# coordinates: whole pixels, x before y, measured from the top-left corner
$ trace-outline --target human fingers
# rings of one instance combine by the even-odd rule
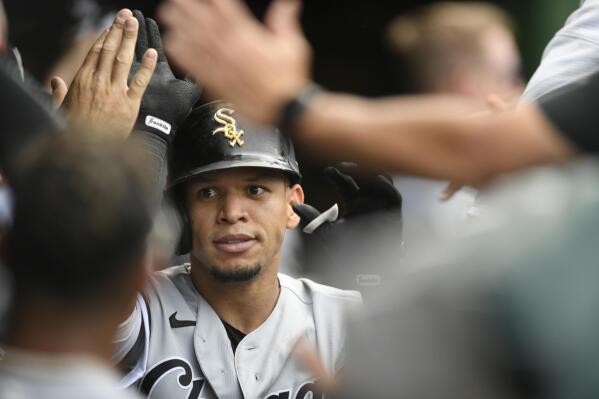
[[[127,9],[121,9],[118,13],[103,44],[97,64],[96,75],[108,79],[112,76],[113,64],[121,44],[125,22],[128,19],[132,16],[132,12]]]
[[[498,96],[493,94],[487,97],[487,104],[491,110],[498,112],[504,111],[509,109],[513,106],[507,102],[506,102]]]
[[[108,35],[109,29],[106,29],[98,38],[93,45],[89,51],[82,65],[81,70],[91,70],[95,69],[99,55],[102,49],[103,44],[106,37]]]
[[[254,18],[247,6],[238,0],[204,0],[204,3],[211,7],[214,12],[218,14],[220,18],[228,23],[238,23],[252,21]]]
[[[316,379],[315,384],[320,392],[327,393],[334,392],[336,384],[334,378],[328,373],[323,364],[314,345],[310,345],[304,338],[300,338],[294,347],[292,352],[295,358],[299,360],[304,366]]]
[[[52,99],[54,109],[58,109],[62,104],[68,92],[67,86],[63,79],[58,76],[54,76],[51,81]]]
[[[220,41],[227,34],[239,28],[239,24],[229,20],[229,16],[223,17],[214,5],[206,1],[182,0],[169,0],[159,11],[160,21],[171,31],[184,32],[185,34],[193,36],[194,41],[200,43],[210,39],[213,43],[216,37]]]
[[[112,80],[114,83],[123,82],[126,86],[128,76],[134,57],[138,32],[138,19],[131,17],[126,20],[121,45],[115,59],[115,63],[112,75]]]
[[[141,99],[150,81],[155,69],[157,60],[157,52],[153,49],[148,49],[142,58],[139,68],[133,78],[128,91],[129,98],[141,101]]]
[[[167,61],[158,24],[152,18],[147,18],[146,21],[147,31],[148,35],[149,47],[153,48],[157,51],[158,57],[158,62],[167,62]]]
[[[441,201],[447,201],[453,197],[455,193],[459,191],[463,188],[463,184],[454,182],[450,182],[444,189],[440,194],[440,197],[439,197]]]
[[[145,53],[148,48],[148,41],[146,23],[144,15],[138,10],[134,10],[133,13],[134,17],[138,20],[138,33],[135,52],[135,56],[137,60],[141,60]]]
[[[301,9],[301,3],[297,0],[276,0],[271,3],[265,17],[265,23],[268,28],[275,33],[288,36],[303,36],[302,30],[299,18]]]

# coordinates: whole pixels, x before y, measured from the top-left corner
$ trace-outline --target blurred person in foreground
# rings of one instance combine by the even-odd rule
[[[555,91],[582,80],[588,78],[599,69],[599,0],[580,0],[580,7],[570,15],[563,28],[556,33],[545,49],[541,63],[530,80],[523,95],[524,102],[537,101]]]
[[[390,49],[399,62],[406,65],[398,78],[411,84],[413,92],[420,94],[450,94],[466,96],[484,101],[493,96],[509,103],[513,103],[522,92],[521,61],[513,33],[513,24],[507,13],[495,5],[475,2],[438,2],[396,17],[387,28],[386,37]],[[444,182],[407,176],[398,176],[394,180],[401,189],[404,199],[404,239],[408,244],[433,232],[452,232],[457,225],[465,221],[474,203],[475,193],[471,190],[462,190],[447,201],[439,202],[439,195],[445,186]]]
[[[596,239],[599,226],[599,191],[595,183],[599,175],[597,160],[581,160],[565,166],[537,168],[497,183],[489,194],[489,211],[458,229],[452,238],[433,243],[435,250],[411,251],[403,263],[410,266],[398,271],[392,247],[377,252],[377,260],[390,272],[378,299],[373,300],[350,331],[345,383],[343,398],[451,398],[480,397],[498,399],[535,398],[595,398],[599,393],[599,351],[596,344],[599,324],[594,316],[599,309],[599,299]]]
[[[3,256],[14,280],[15,293],[11,308],[6,343],[6,356],[0,364],[0,398],[78,398],[83,396],[91,398],[136,397],[125,392],[115,393],[114,388],[119,378],[109,368],[113,352],[112,343],[118,324],[126,317],[124,313],[135,301],[135,293],[146,281],[145,255],[147,235],[152,225],[147,199],[147,184],[137,165],[143,161],[136,148],[119,140],[95,137],[79,132],[48,136],[33,143],[18,157],[19,175],[12,185],[16,200],[13,225],[8,234]]]
[[[479,101],[459,96],[394,97],[374,100],[319,90],[309,79],[310,48],[303,35],[298,21],[299,3],[291,0],[278,0],[272,4],[263,25],[254,19],[244,5],[234,0],[196,2],[189,0],[169,0],[161,10],[161,16],[170,29],[166,40],[172,58],[196,78],[202,80],[208,93],[234,101],[239,111],[259,122],[277,124],[284,130],[292,132],[297,141],[305,143],[315,154],[353,159],[364,165],[381,167],[387,170],[451,180],[459,184],[483,185],[498,175],[535,165],[571,159],[577,151],[597,151],[599,142],[588,139],[584,132],[596,117],[591,102],[586,101],[584,107],[558,110],[562,104],[580,104],[580,97],[588,96],[599,81],[598,76],[586,86],[540,104],[530,104],[517,110],[479,118],[465,118],[486,107]],[[197,57],[199,51],[207,57],[200,61]],[[576,112],[584,113],[584,119],[575,117]]]
[[[147,40],[136,51],[139,23],[129,9],[118,12],[112,27],[100,36],[86,57],[68,92],[55,95],[58,104],[63,104],[69,124],[103,137],[119,151],[115,154],[104,152],[102,142],[79,143],[79,137],[62,133],[47,137],[47,150],[40,155],[49,164],[39,176],[43,181],[74,176],[40,194],[30,183],[36,176],[23,166],[23,161],[11,169],[11,183],[24,199],[16,213],[16,220],[5,258],[10,264],[16,289],[6,344],[10,346],[6,364],[6,384],[2,383],[2,395],[70,397],[66,391],[44,395],[44,373],[55,371],[55,377],[63,378],[63,384],[53,385],[57,390],[71,386],[72,397],[81,397],[81,387],[89,388],[100,397],[115,397],[115,376],[105,372],[92,361],[89,367],[75,359],[61,368],[55,365],[64,362],[64,353],[100,357],[100,363],[109,363],[116,326],[135,302],[135,291],[143,285],[141,255],[145,250],[145,242],[139,242],[140,231],[125,230],[143,213],[147,231],[158,201],[156,192],[161,193],[159,169],[163,163],[167,145],[167,135],[153,128],[147,113],[170,121],[175,129],[178,115],[185,117],[196,97],[195,85],[176,80],[156,49],[150,48]],[[119,181],[116,170],[126,167],[144,174],[145,189],[142,193],[127,169]],[[35,94],[24,85],[14,85],[30,104],[38,105]],[[40,249],[31,250],[25,234],[38,234]],[[171,108],[160,101],[160,94],[178,87],[179,96],[165,96]],[[14,129],[9,125],[0,131],[7,142],[13,143]],[[8,157],[19,159],[20,145],[4,149]],[[151,104],[141,98],[149,85],[154,94]],[[97,384],[86,376],[88,368],[100,376]],[[51,218],[55,226],[31,218],[38,215]],[[28,209],[37,197],[41,202],[35,212]],[[25,108],[37,119],[39,107]],[[97,279],[90,275],[89,266],[97,267]],[[30,363],[38,363],[39,367],[26,374]],[[137,131],[132,140],[125,141],[132,129]],[[90,170],[83,161],[93,155]],[[130,150],[134,159],[120,160]],[[76,156],[75,146],[82,154],[68,163],[71,156]],[[38,262],[34,265],[42,272],[39,276],[29,263]],[[54,199],[57,207],[51,207],[47,195]],[[54,241],[62,232],[65,243]],[[122,267],[130,267],[131,274],[123,274]],[[157,79],[151,79],[155,68],[159,68]],[[76,279],[86,279],[80,288]],[[109,298],[103,303],[105,292],[109,290]],[[49,129],[48,124],[41,123],[38,127]],[[63,307],[63,315],[53,314]],[[34,281],[29,289],[26,278]],[[136,124],[137,117],[147,124]],[[145,24],[142,36],[147,39]],[[145,157],[133,156],[142,151]],[[68,380],[67,373],[73,373],[73,378]],[[104,181],[106,186],[94,187]],[[87,218],[83,213],[93,211]],[[96,144],[98,154],[92,152]],[[53,149],[58,153],[52,159]]]

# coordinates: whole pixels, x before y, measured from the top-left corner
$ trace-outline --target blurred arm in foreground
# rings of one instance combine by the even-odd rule
[[[298,20],[299,7],[297,1],[281,0],[275,1],[266,15],[265,26],[258,23],[240,2],[233,0],[195,2],[191,0],[171,0],[161,10],[161,17],[170,30],[165,41],[172,59],[203,83],[210,95],[225,98],[235,103],[240,111],[260,122],[278,124],[291,127],[297,140],[303,142],[316,152],[326,152],[326,156],[353,159],[365,165],[381,167],[393,172],[405,172],[475,185],[485,182],[498,174],[524,168],[530,165],[569,159],[574,153],[573,146],[561,136],[537,105],[529,105],[512,113],[476,118],[463,117],[484,108],[478,101],[456,97],[404,97],[370,100],[350,95],[310,91],[310,47],[303,35]],[[293,99],[300,99],[294,103],[290,113],[289,105]]]

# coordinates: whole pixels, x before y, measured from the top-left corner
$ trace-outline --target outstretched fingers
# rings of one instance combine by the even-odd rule
[[[131,99],[141,100],[142,97],[150,81],[155,69],[157,61],[157,53],[155,49],[148,49],[143,56],[140,65],[129,86],[128,95]]]
[[[100,54],[97,66],[96,75],[101,78],[108,79],[112,76],[113,64],[122,41],[125,22],[132,16],[132,12],[127,9],[121,9],[118,13],[103,44],[102,50]]]
[[[302,28],[299,20],[301,9],[301,3],[297,0],[276,0],[271,3],[265,17],[265,23],[270,30],[278,34],[290,36],[302,36]]]
[[[136,44],[135,54],[136,60],[141,60],[143,57],[147,49],[150,47],[148,41],[147,31],[145,18],[143,14],[138,10],[134,10],[133,13],[134,17],[137,19],[139,28],[138,29],[137,46]]]
[[[146,21],[147,31],[148,35],[149,47],[153,48],[157,51],[158,57],[158,62],[167,62],[161,37],[160,30],[157,23],[153,19],[149,18]]]
[[[54,109],[59,109],[63,102],[68,92],[68,89],[66,84],[62,78],[58,76],[54,76],[51,81],[52,99]]]
[[[138,20],[132,17],[126,20],[121,44],[115,59],[114,67],[112,73],[112,79],[113,83],[117,83],[121,82],[125,85],[127,84],[127,80],[134,57],[138,32]]]
[[[89,51],[82,65],[81,70],[95,70],[99,56],[102,50],[103,45],[110,29],[106,29],[98,38]]]

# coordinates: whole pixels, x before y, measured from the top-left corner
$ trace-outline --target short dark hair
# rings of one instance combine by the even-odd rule
[[[145,249],[146,238],[151,226],[146,180],[141,173],[139,153],[131,145],[120,140],[75,133],[62,133],[45,137],[30,145],[18,158],[17,163],[19,172],[11,183],[15,198],[14,224],[8,235],[6,245],[6,262],[14,276],[16,289],[59,300],[87,302],[105,296],[108,288],[117,286],[123,275],[140,265]]]

